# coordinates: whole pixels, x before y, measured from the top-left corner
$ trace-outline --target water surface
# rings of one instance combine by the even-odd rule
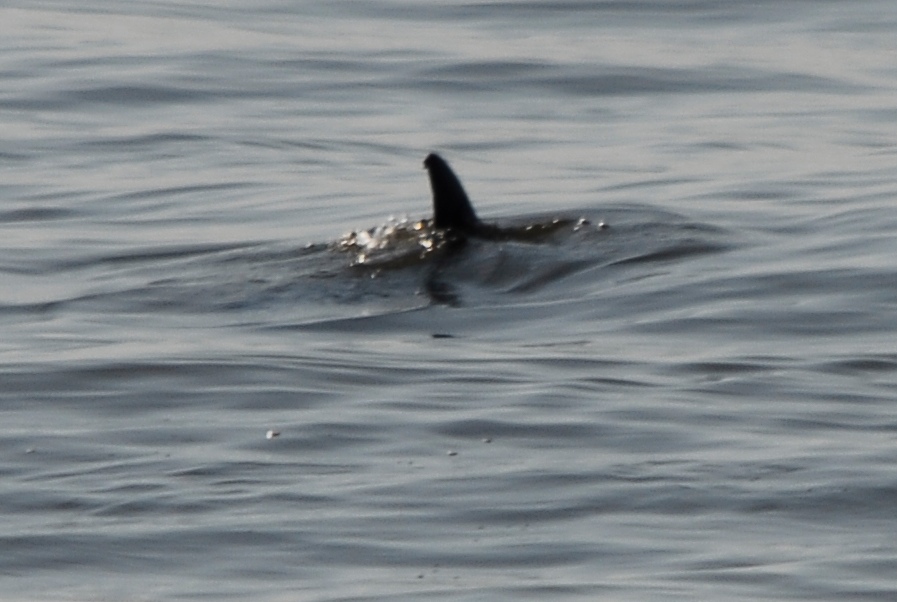
[[[897,499],[897,305],[895,40],[897,10],[887,2],[382,2],[116,3],[17,3],[0,9],[0,241],[0,598],[11,600],[543,600],[890,600],[897,594],[894,504]],[[563,216],[590,224],[537,241],[470,241],[459,253],[359,261],[359,249],[342,246],[352,232],[379,235],[429,217],[429,189],[421,162],[429,151],[440,151],[460,174],[482,218],[503,225]]]

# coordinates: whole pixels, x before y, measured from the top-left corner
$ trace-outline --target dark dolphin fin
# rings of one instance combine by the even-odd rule
[[[424,161],[424,165],[428,172],[433,198],[434,220],[434,227],[443,229],[448,228],[458,232],[472,234],[477,232],[482,226],[460,181],[445,160],[435,153],[430,153]]]

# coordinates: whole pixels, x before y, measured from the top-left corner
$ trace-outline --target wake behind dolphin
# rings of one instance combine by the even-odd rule
[[[303,321],[326,321],[352,315],[380,315],[418,308],[433,303],[447,305],[502,305],[523,294],[528,299],[565,299],[593,291],[601,282],[638,280],[650,273],[667,273],[655,266],[684,258],[726,249],[729,233],[692,221],[680,215],[642,205],[592,207],[563,217],[540,215],[516,216],[491,224],[480,220],[459,178],[439,155],[429,154],[424,161],[433,195],[433,214],[422,219],[393,219],[372,228],[354,231],[334,240],[297,246],[259,243],[187,246],[162,263],[156,253],[127,257],[127,266],[133,266],[133,286],[83,296],[95,307],[100,302],[135,312],[168,311],[202,314],[217,311],[266,311],[281,308],[291,316],[297,303],[302,306]],[[599,213],[613,222],[613,230],[605,229],[604,222],[580,217]]]

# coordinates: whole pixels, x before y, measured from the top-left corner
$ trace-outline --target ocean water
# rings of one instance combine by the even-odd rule
[[[897,598],[897,45],[897,3],[880,1],[606,1],[122,2],[6,2],[0,15],[0,600],[366,600],[892,600]],[[558,217],[578,224],[536,240],[471,241],[453,253],[398,253],[396,236],[432,212],[423,157],[435,150],[455,167],[485,222],[542,225]]]

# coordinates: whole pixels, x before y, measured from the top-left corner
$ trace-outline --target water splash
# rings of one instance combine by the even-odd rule
[[[337,251],[350,254],[350,266],[372,265],[379,266],[420,262],[445,245],[449,238],[444,231],[433,228],[431,220],[411,220],[406,217],[400,218],[390,217],[385,223],[366,230],[352,231],[344,235],[333,244]]]

